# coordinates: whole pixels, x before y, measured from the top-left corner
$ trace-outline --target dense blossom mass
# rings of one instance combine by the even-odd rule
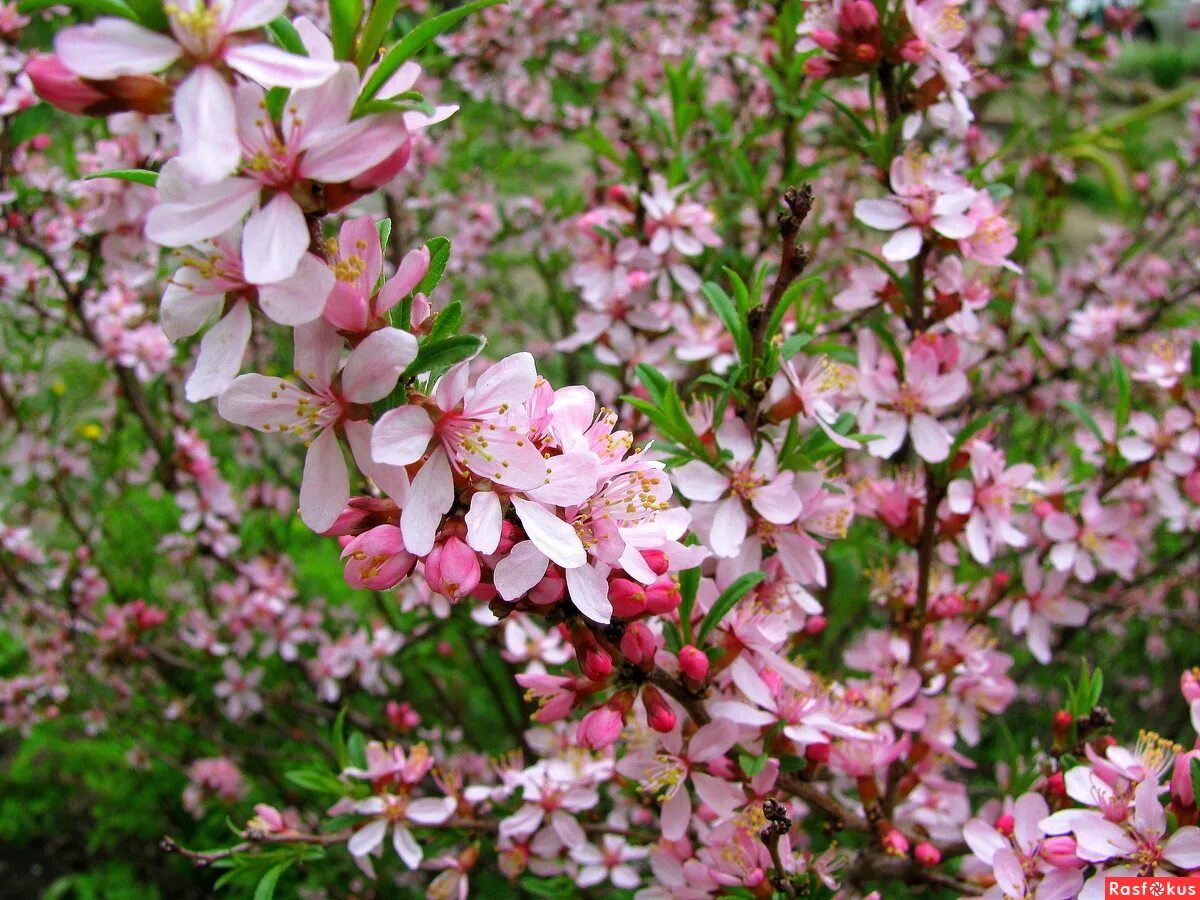
[[[1200,86],[1129,74],[1146,22],[1137,3],[940,0],[360,2],[349,0],[108,0],[74,5],[0,4],[0,180],[4,365],[0,387],[0,751],[44,802],[4,802],[3,840],[46,842],[33,819],[55,809],[54,891],[116,897],[105,877],[209,892],[219,880],[242,896],[760,898],[1103,899],[1108,876],[1200,876],[1200,653],[1200,254]],[[60,805],[43,758],[86,787]],[[68,809],[112,794],[93,814],[99,839]]]

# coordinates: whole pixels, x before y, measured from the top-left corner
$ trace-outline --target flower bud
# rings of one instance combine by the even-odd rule
[[[376,526],[349,541],[340,556],[346,561],[344,576],[349,587],[373,590],[386,590],[394,586],[411,574],[416,563],[416,557],[405,549],[400,527],[385,524]]]
[[[660,576],[665,575],[669,567],[669,561],[665,553],[661,550],[654,549],[640,551],[643,558],[647,565],[655,574]]]
[[[646,592],[643,586],[631,580],[623,578],[616,578],[609,585],[608,596],[613,608],[613,614],[620,618],[635,618],[646,611]]]
[[[473,590],[479,583],[481,573],[478,555],[461,538],[452,535],[433,548],[424,560],[424,574],[430,589],[452,601],[456,601]]]
[[[616,742],[624,726],[623,718],[618,711],[606,705],[594,709],[585,715],[578,726],[576,737],[578,744],[586,749],[594,751],[605,749]]]
[[[1172,805],[1179,810],[1190,810],[1196,808],[1195,787],[1192,780],[1191,767],[1192,760],[1200,759],[1200,750],[1192,750],[1185,753],[1178,754],[1175,759],[1173,772],[1170,784],[1170,794]]]
[[[1194,503],[1200,504],[1200,467],[1190,473],[1184,478],[1183,485],[1184,494]]]
[[[1180,686],[1184,699],[1190,703],[1200,700],[1200,677],[1198,677],[1198,670],[1194,668],[1183,671],[1180,677]]]
[[[1079,859],[1076,852],[1077,848],[1076,840],[1068,835],[1045,837],[1040,844],[1040,855],[1052,866],[1059,868],[1080,868],[1086,864],[1083,860]]]
[[[662,694],[652,685],[647,684],[643,687],[642,696],[646,711],[648,724],[655,730],[661,733],[666,733],[673,730],[677,721],[675,712],[671,708]]]
[[[840,45],[840,40],[837,34],[827,29],[822,29],[818,28],[810,32],[809,36],[818,46],[827,51],[832,52],[836,52]]]
[[[831,755],[832,747],[831,743],[816,743],[805,746],[805,757],[809,762],[820,765],[827,763]]]
[[[703,651],[693,645],[686,645],[680,649],[678,656],[680,670],[686,678],[694,682],[702,682],[708,673],[709,665],[709,659]]]
[[[396,730],[406,732],[420,724],[420,716],[407,701],[401,703],[391,699],[386,705],[385,712],[389,722]]]
[[[815,636],[824,631],[827,626],[827,619],[824,615],[808,616],[804,626],[804,632],[810,636]]]
[[[914,849],[914,857],[922,866],[931,867],[938,865],[941,861],[942,857],[941,853],[936,846],[928,842],[921,842]]]
[[[658,648],[654,635],[643,622],[634,622],[626,630],[620,642],[620,650],[630,662],[643,668],[649,668],[653,663],[655,653]]]
[[[530,590],[527,596],[532,603],[542,606],[553,604],[561,600],[565,592],[565,580],[560,570],[551,567],[541,581]]]
[[[881,842],[884,849],[888,854],[899,856],[907,855],[910,846],[908,840],[899,830],[892,827],[883,837]]]
[[[664,615],[677,609],[681,601],[681,596],[678,585],[673,578],[662,578],[646,589],[646,608],[649,613],[655,615]]]
[[[587,679],[594,681],[603,681],[611,674],[613,667],[611,655],[602,648],[591,631],[585,628],[578,628],[571,636],[580,670]]]
[[[1006,836],[1012,836],[1015,825],[1015,818],[1010,814],[1004,813],[997,818],[994,826],[998,832]]]

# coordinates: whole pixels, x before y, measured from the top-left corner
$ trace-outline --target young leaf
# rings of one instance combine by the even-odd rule
[[[268,24],[267,28],[276,42],[282,49],[297,55],[306,56],[307,52],[299,33],[289,19],[285,16],[279,16]]]
[[[380,220],[376,223],[381,245],[385,253],[389,243],[392,230],[392,222],[390,218],[385,218]]]
[[[277,864],[268,869],[258,884],[253,895],[253,900],[272,900],[278,882],[283,873],[292,865],[292,861],[285,861]]]
[[[427,296],[438,286],[444,273],[450,256],[451,242],[446,237],[435,237],[425,242],[430,254],[430,263],[428,271],[416,288],[416,293],[421,293]]]
[[[357,65],[360,71],[365,71],[374,60],[379,49],[395,16],[400,0],[376,0],[372,6],[365,25],[362,30],[355,59]]]
[[[354,116],[360,115],[365,105],[375,98],[381,88],[401,66],[437,37],[456,25],[460,20],[477,11],[498,4],[504,0],[474,0],[420,23],[385,53],[364,87],[355,105]]]
[[[417,356],[402,375],[402,379],[426,372],[434,372],[445,369],[464,361],[473,358],[481,352],[487,341],[483,338],[475,335],[458,335],[433,341],[427,340],[419,347]]]
[[[736,604],[742,598],[766,578],[765,573],[760,571],[745,574],[738,578],[724,590],[709,610],[702,621],[698,630],[696,639],[697,643],[702,643],[710,632],[719,624],[725,616]]]
[[[158,178],[158,173],[151,170],[141,169],[115,169],[92,173],[83,176],[84,181],[105,178],[114,178],[151,186],[156,186]]]
[[[362,20],[363,9],[362,0],[330,0],[328,7],[330,19],[331,37],[335,58],[339,60],[351,60],[356,35]]]
[[[678,577],[681,599],[678,614],[686,643],[691,643],[692,626],[691,620],[701,576],[700,567],[695,567],[681,572]]]
[[[752,350],[748,325],[745,318],[740,315],[734,303],[720,286],[712,282],[705,282],[701,290],[732,337],[740,360],[749,364],[752,354]]]
[[[1120,437],[1128,420],[1131,402],[1131,383],[1129,374],[1124,364],[1116,353],[1112,353],[1112,366],[1117,392],[1117,397],[1114,413],[1116,438]]]

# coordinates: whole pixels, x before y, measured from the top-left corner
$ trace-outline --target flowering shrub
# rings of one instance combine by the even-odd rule
[[[1200,85],[1149,90],[1115,76],[1113,62],[1140,20],[1134,5],[922,0],[425,3],[88,0],[66,7],[24,0],[1,7],[4,85],[0,138],[4,244],[0,445],[0,750],[8,762],[0,830],[9,845],[45,848],[45,869],[2,876],[23,897],[51,883],[58,896],[208,895],[218,885],[236,896],[770,898],[1103,898],[1105,875],[1200,875],[1200,659],[1194,638],[1200,607]]]

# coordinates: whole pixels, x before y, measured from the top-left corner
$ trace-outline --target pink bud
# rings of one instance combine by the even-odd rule
[[[1184,478],[1183,485],[1184,492],[1190,500],[1194,503],[1200,504],[1200,468],[1195,469]]]
[[[108,98],[70,70],[54,55],[38,55],[27,62],[24,71],[29,77],[37,94],[48,103],[67,112],[79,115],[88,114],[89,110],[100,109],[109,103]]]
[[[838,14],[838,23],[841,28],[849,30],[868,30],[877,26],[879,21],[876,5],[868,0],[850,0],[844,2]]]
[[[669,561],[665,553],[661,550],[642,550],[641,555],[648,566],[655,574],[660,576],[665,575],[669,568]]]
[[[995,823],[995,827],[1003,836],[1012,836],[1015,825],[1015,820],[1012,815],[1007,813],[999,816]]]
[[[817,743],[809,744],[805,749],[805,756],[808,761],[818,764],[822,764],[827,763],[831,755],[832,747],[831,743]]]
[[[805,633],[811,636],[817,635],[824,631],[827,626],[827,620],[825,616],[819,615],[808,617],[805,623],[804,628]]]
[[[481,571],[478,556],[461,538],[452,535],[434,547],[424,560],[424,572],[426,580],[432,590],[454,601],[471,592],[479,583]]]
[[[1200,750],[1193,750],[1176,756],[1173,773],[1170,784],[1170,795],[1173,803],[1182,809],[1190,809],[1196,805],[1195,796],[1195,786],[1192,781],[1191,770],[1191,763],[1193,759],[1200,759]]]
[[[624,725],[623,719],[620,713],[608,706],[601,706],[587,713],[580,722],[576,735],[577,743],[586,749],[595,751],[604,749],[616,742]]]
[[[666,733],[673,730],[677,721],[675,713],[670,707],[661,693],[651,685],[647,684],[643,687],[642,696],[647,715],[647,721],[651,728],[661,733]]]
[[[350,541],[342,551],[342,559],[346,561],[344,576],[349,587],[373,590],[388,590],[410,575],[416,563],[416,557],[407,551],[403,542],[401,531],[397,526],[385,524],[370,529]]]
[[[643,586],[631,580],[622,578],[615,578],[609,585],[609,599],[615,615],[621,618],[633,618],[640,615],[646,611],[646,592]]]
[[[662,615],[672,612],[677,609],[681,601],[681,597],[678,585],[673,578],[662,578],[646,589],[646,610],[653,615]]]
[[[939,864],[942,857],[941,853],[936,846],[928,842],[921,842],[914,849],[914,858],[922,865],[928,867],[932,867]]]
[[[814,29],[808,36],[819,46],[825,50],[831,52],[835,52],[840,45],[840,40],[837,34],[826,29]]]
[[[804,64],[805,73],[812,78],[822,79],[830,77],[833,71],[833,66],[829,59],[822,57],[813,56],[808,58]]]
[[[596,682],[600,682],[612,674],[612,658],[596,639],[591,632],[583,628],[576,636],[575,645],[575,657],[580,663],[580,670],[585,677]]]
[[[1073,837],[1064,835],[1043,838],[1040,844],[1040,854],[1050,865],[1059,868],[1080,868],[1086,864],[1083,860],[1079,859],[1076,853],[1077,845]]]
[[[527,596],[530,601],[538,605],[548,605],[559,602],[565,593],[565,580],[561,570],[551,567],[541,581],[530,590]]]
[[[898,830],[893,828],[886,833],[882,839],[882,845],[885,851],[891,855],[902,856],[907,854],[910,846],[906,837]]]
[[[1186,670],[1181,674],[1180,681],[1181,690],[1185,699],[1190,703],[1200,699],[1200,672],[1196,668]]]
[[[680,649],[678,656],[680,670],[685,677],[695,682],[703,681],[709,670],[709,659],[703,651],[693,645],[686,645]]]
[[[631,663],[640,666],[645,666],[653,663],[653,658],[658,646],[653,634],[643,622],[634,622],[626,630],[620,642],[620,650]]]

